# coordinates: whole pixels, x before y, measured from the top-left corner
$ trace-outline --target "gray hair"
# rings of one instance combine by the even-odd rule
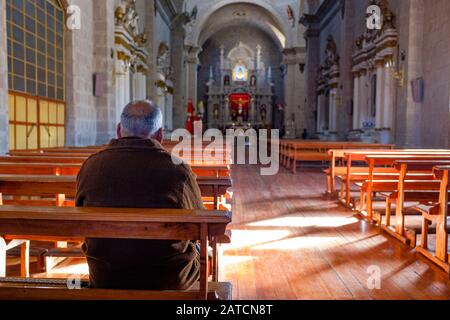
[[[121,116],[121,125],[123,133],[126,136],[132,137],[148,138],[155,134],[162,128],[163,122],[163,116],[161,110],[156,104],[149,100],[142,100],[140,101],[134,101],[129,103],[124,109]]]

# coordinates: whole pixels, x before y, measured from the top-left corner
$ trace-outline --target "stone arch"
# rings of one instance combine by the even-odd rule
[[[247,45],[241,42],[237,46],[230,50],[227,57],[230,59],[234,57],[235,57],[238,52],[238,50],[244,50],[248,58],[254,58],[255,56],[255,54],[253,50]]]
[[[279,29],[282,34],[286,37],[285,47],[292,47],[292,41],[291,34],[287,25],[283,22],[283,18],[279,11],[267,0],[220,0],[209,6],[207,10],[201,14],[199,20],[197,21],[195,30],[193,30],[193,40],[195,46],[199,46],[200,37],[201,33],[204,28],[206,23],[213,13],[226,6],[236,4],[249,4],[254,5],[260,7],[266,11],[269,15],[273,17],[277,24],[275,27]]]
[[[262,22],[252,21],[250,22],[245,22],[247,26],[259,29],[266,33],[281,50],[283,50],[285,46],[285,42],[281,41],[281,40],[273,30],[267,25],[264,25]],[[230,26],[236,25],[236,22],[230,21],[228,22],[230,23],[222,24],[221,23],[220,27],[216,25],[215,27],[209,28],[203,32],[202,31],[199,40],[199,45],[200,47],[213,35],[217,32]]]

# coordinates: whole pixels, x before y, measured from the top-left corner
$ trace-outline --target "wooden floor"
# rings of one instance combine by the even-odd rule
[[[235,203],[233,213],[232,244],[224,247],[224,256],[222,260],[222,280],[233,282],[233,299],[450,299],[450,283],[449,276],[409,248],[354,216],[352,212],[341,207],[337,201],[324,197],[325,177],[318,169],[301,169],[295,176],[282,168],[278,176],[261,177],[257,166],[236,166],[232,169]],[[76,273],[86,276],[87,267],[84,261],[73,261],[60,266],[50,277],[63,277]],[[369,268],[379,268],[381,275],[381,290],[368,289]]]
[[[315,169],[302,169],[296,176],[282,169],[279,175],[271,177],[261,177],[257,167],[242,166],[233,168],[233,180],[235,200],[235,207],[233,211],[232,244],[224,248],[223,269],[222,279],[233,283],[234,299],[450,299],[450,277],[406,246],[382,233],[378,229],[355,217],[352,212],[341,207],[335,200],[327,199],[323,194],[325,187],[325,176]],[[371,290],[367,287],[370,275],[368,271],[381,271],[381,290]]]

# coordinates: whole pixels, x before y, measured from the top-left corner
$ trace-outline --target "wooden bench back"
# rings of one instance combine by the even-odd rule
[[[76,194],[76,176],[36,175],[0,175],[0,194],[14,196],[25,196],[54,197],[55,195],[62,194],[67,197],[74,198]]]
[[[418,155],[441,155],[450,154],[450,150],[354,150],[350,151],[346,151],[344,156],[347,161],[365,161],[367,156],[380,156],[380,157],[389,155],[392,156],[399,155],[397,156]],[[402,158],[398,159],[401,160]]]
[[[64,163],[81,164],[87,159],[82,157],[52,157],[30,156],[1,156],[0,161],[2,163],[6,162],[13,163]]]
[[[389,166],[393,166],[396,161],[407,160],[450,160],[450,151],[446,152],[440,152],[425,154],[427,153],[418,153],[412,154],[414,153],[402,154],[386,154],[382,155],[380,154],[366,155],[365,159],[370,165],[372,164],[375,166],[380,166],[384,165]]]
[[[27,174],[32,175],[77,175],[81,167],[81,164],[77,164],[37,163],[0,163],[0,174],[14,174],[23,175]]]
[[[0,175],[0,202],[3,198],[2,195],[17,196],[55,197],[60,198],[56,203],[61,204],[67,198],[74,198],[76,194],[76,176],[34,175]],[[215,209],[219,209],[219,198],[227,194],[228,189],[232,186],[230,177],[226,176],[222,177],[197,176],[197,182],[200,188],[202,197],[209,197],[213,199]]]
[[[215,212],[192,210],[154,209],[87,208],[30,207],[29,207],[3,206],[0,210],[0,236],[10,235],[56,237],[69,237],[154,240],[201,240],[200,258],[201,262],[199,291],[193,296],[178,292],[158,292],[168,298],[181,299],[188,297],[203,299],[209,298],[208,279],[208,255],[207,248],[209,239],[216,237],[224,236],[227,225],[231,222],[231,213],[219,211]],[[36,297],[51,291],[44,291],[31,288],[26,289],[2,285],[0,289],[0,298],[12,293],[17,297],[24,296],[28,298]],[[148,292],[149,296],[156,297],[157,292]],[[77,297],[77,291],[73,290],[70,294]],[[0,250],[6,250],[2,245]],[[85,294],[81,289],[80,294]]]
[[[77,175],[82,165],[81,164],[45,163],[16,163],[12,162],[8,163],[4,163],[0,162],[0,174],[38,175]],[[193,171],[197,176],[216,177],[230,177],[230,170],[229,165],[212,165],[204,164],[202,165],[191,166]]]

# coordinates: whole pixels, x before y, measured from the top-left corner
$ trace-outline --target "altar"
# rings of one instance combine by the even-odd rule
[[[236,47],[232,49],[225,56],[225,48],[221,46],[220,57],[220,62],[218,66],[210,66],[210,74],[207,86],[207,124],[208,128],[217,128],[223,130],[230,128],[253,128],[257,129],[262,128],[270,128],[272,125],[272,119],[274,100],[272,74],[271,66],[266,67],[262,59],[261,47],[257,46],[255,51],[251,48],[241,42]]]

